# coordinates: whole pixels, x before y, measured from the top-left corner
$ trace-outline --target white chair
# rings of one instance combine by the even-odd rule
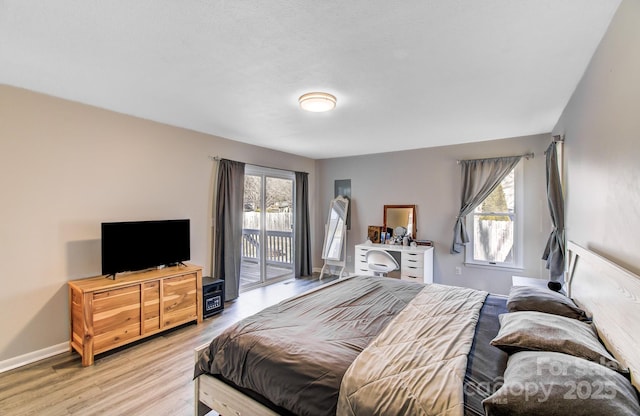
[[[382,250],[369,250],[366,255],[366,259],[368,266],[369,270],[373,271],[374,276],[386,276],[387,273],[399,269],[400,267],[398,263],[392,255],[386,251]]]

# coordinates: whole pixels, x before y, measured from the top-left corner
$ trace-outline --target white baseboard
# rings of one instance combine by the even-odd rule
[[[0,373],[1,373],[26,365],[52,356],[67,352],[69,351],[69,341],[62,343],[15,357],[0,362]]]

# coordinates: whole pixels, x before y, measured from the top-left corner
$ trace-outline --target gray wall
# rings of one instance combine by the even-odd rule
[[[625,266],[636,273],[640,273],[640,52],[640,0],[625,0],[621,4],[590,64],[554,130],[554,134],[565,134],[567,196],[567,238],[596,251],[608,258]]]
[[[0,187],[2,194],[0,211],[0,362],[50,347],[63,345],[69,341],[68,280],[100,274],[100,223],[105,221],[178,218],[191,218],[191,263],[202,265],[208,274],[210,264],[213,162],[207,156],[215,155],[251,163],[310,173],[311,217],[315,217],[314,160],[164,125],[10,87],[0,85]]]
[[[320,248],[334,179],[352,179],[352,228],[349,234],[349,255],[353,257],[353,245],[364,240],[368,224],[381,224],[383,204],[417,204],[418,237],[436,241],[435,282],[481,288],[506,294],[512,273],[464,267],[462,276],[455,276],[454,269],[462,264],[462,257],[449,255],[454,217],[459,205],[460,172],[455,160],[535,152],[534,160],[524,161],[527,211],[525,269],[522,274],[539,277],[548,276],[539,258],[550,228],[544,192],[544,152],[550,135],[544,135],[368,156],[314,161],[125,116],[0,85],[0,189],[4,190],[0,213],[0,324],[0,361],[68,341],[67,280],[99,273],[99,222],[106,220],[145,218],[184,217],[192,218],[192,262],[209,266],[210,208],[212,165],[206,156],[217,155],[258,164],[310,172],[311,216],[316,220],[312,229],[314,266],[321,267]],[[553,132],[566,135],[565,156],[568,238],[597,251],[640,274],[640,83],[640,1],[624,0],[583,78]]]
[[[335,179],[351,179],[352,185],[351,229],[348,233],[348,269],[353,272],[353,259],[354,245],[366,240],[368,225],[383,225],[383,205],[388,204],[417,204],[417,238],[434,240],[436,249],[435,253],[434,280],[439,283],[477,288],[497,293],[507,293],[511,285],[511,276],[515,274],[536,277],[548,277],[547,272],[540,258],[550,231],[550,224],[545,191],[544,151],[551,140],[548,134],[466,144],[362,156],[321,160],[317,162],[318,198],[320,205],[317,236],[321,238],[328,213],[329,202],[333,197]],[[522,154],[534,151],[535,158],[521,161],[524,167],[525,203],[525,242],[524,271],[505,271],[475,267],[464,267],[464,254],[453,255],[449,253],[455,219],[460,207],[461,172],[457,160]],[[313,265],[319,267],[323,263],[317,251]],[[462,275],[455,275],[456,266],[462,267]],[[316,247],[322,246],[316,240]]]

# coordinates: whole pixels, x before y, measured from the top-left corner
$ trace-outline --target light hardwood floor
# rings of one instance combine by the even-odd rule
[[[207,319],[200,325],[188,325],[113,352],[99,355],[93,366],[83,368],[78,354],[69,352],[0,374],[0,415],[181,415],[194,415],[194,388],[192,379],[194,363],[194,349],[207,342],[229,325],[270,305],[335,279],[326,277],[320,283],[316,273],[314,277],[289,280],[242,293],[238,301],[226,303],[224,312]]]

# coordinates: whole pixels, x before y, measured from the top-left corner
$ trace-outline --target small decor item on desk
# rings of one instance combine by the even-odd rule
[[[415,240],[415,243],[419,246],[433,246],[433,241],[431,240]]]
[[[372,225],[368,226],[368,239],[372,241],[374,243],[380,243],[382,238],[383,243],[384,241],[384,236],[382,232],[383,227],[379,226],[370,226]]]
[[[402,238],[403,237],[407,234],[407,230],[406,228],[401,226],[397,226],[393,231],[394,235],[394,237],[398,238]]]

